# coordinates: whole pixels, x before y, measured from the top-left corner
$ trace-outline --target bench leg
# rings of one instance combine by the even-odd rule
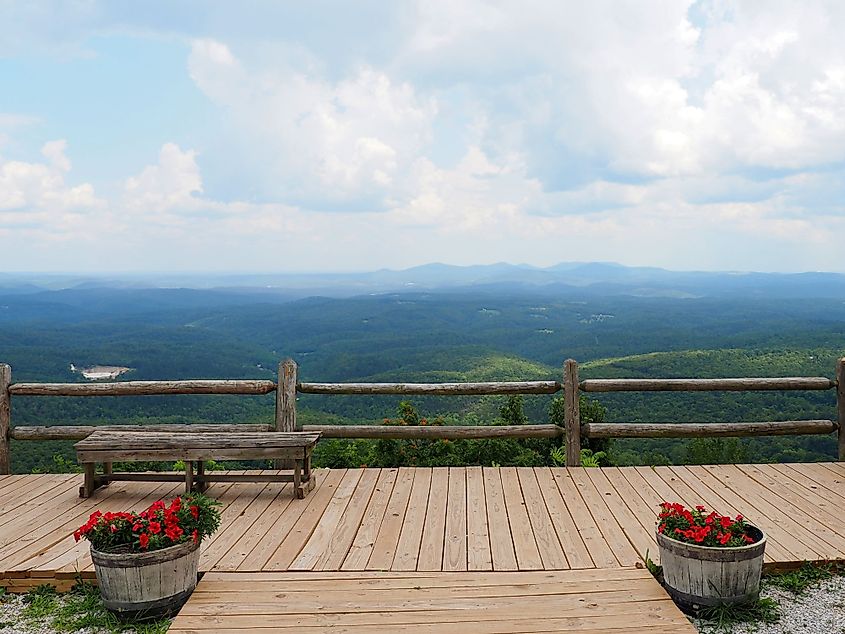
[[[301,499],[305,498],[305,492],[301,482],[301,468],[302,460],[295,460],[293,468],[293,479],[294,491],[296,498]]]
[[[193,488],[193,465],[192,461],[185,460],[185,490],[186,494],[192,492]]]
[[[208,487],[208,483],[204,479],[204,460],[198,460],[196,468],[196,481],[194,489],[199,492],[205,492]]]
[[[112,475],[113,471],[113,466],[111,462],[104,462],[103,465],[103,473],[105,476]],[[103,478],[102,482],[97,486],[107,486],[110,482],[109,478]]]
[[[94,463],[83,463],[84,473],[84,477],[83,486],[80,487],[79,492],[79,496],[83,498],[87,498],[91,496],[98,485],[95,469],[97,465]]]

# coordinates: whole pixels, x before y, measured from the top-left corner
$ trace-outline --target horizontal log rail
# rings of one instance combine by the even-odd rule
[[[272,426],[268,424],[153,424],[151,425],[60,425],[38,426],[18,426],[11,429],[10,438],[17,440],[81,440],[98,430],[136,432],[145,432],[149,431],[160,432],[188,433],[253,432],[266,432],[271,430]]]
[[[138,381],[91,383],[14,383],[9,386],[9,394],[17,396],[115,396],[138,395],[202,394],[222,395],[226,394],[247,395],[263,395],[275,391],[277,383],[267,380],[179,380],[177,381]]]
[[[455,383],[298,383],[297,392],[307,394],[362,395],[506,395],[529,394],[552,394],[563,389],[558,381],[518,381],[514,382],[477,382]]]
[[[751,422],[707,423],[586,423],[581,426],[581,436],[588,438],[687,438],[710,437],[741,437],[775,435],[795,435],[828,434],[837,431],[840,426],[833,420],[806,420],[801,421]]]
[[[673,379],[588,379],[580,382],[579,387],[583,392],[620,392],[643,391],[758,391],[781,390],[827,390],[836,386],[836,382],[824,377],[782,377],[780,378],[730,378],[696,379],[685,378]]]
[[[10,473],[10,440],[80,440],[97,429],[124,431],[220,432],[233,431],[320,431],[325,438],[401,439],[567,438],[567,467],[580,465],[581,438],[668,438],[824,434],[838,433],[838,458],[845,461],[845,358],[837,360],[834,380],[824,377],[601,379],[578,380],[577,362],[567,360],[560,380],[445,383],[362,383],[299,382],[297,363],[289,359],[279,364],[278,380],[209,380],[137,381],[94,383],[12,383],[10,366],[0,363],[0,474]],[[549,424],[460,426],[456,425],[403,426],[399,425],[303,425],[296,420],[296,394],[351,395],[460,395],[465,396],[554,394],[561,391],[566,395],[565,425],[561,427]],[[12,396],[104,396],[202,394],[264,395],[276,392],[276,415],[272,425],[111,425],[107,426],[69,425],[11,427],[10,402]],[[837,389],[836,420],[699,423],[582,423],[578,406],[580,393],[643,392],[754,391],[821,390]]]
[[[563,428],[550,424],[528,424],[526,425],[477,425],[469,426],[447,425],[406,426],[400,425],[305,425],[302,429],[307,432],[321,432],[323,438],[399,439],[444,439],[448,440],[496,438],[554,438],[564,434]]]

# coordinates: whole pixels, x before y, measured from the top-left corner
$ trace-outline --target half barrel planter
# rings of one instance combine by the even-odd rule
[[[658,532],[657,540],[665,587],[675,602],[686,612],[696,613],[699,609],[721,605],[740,604],[758,600],[766,537],[760,529],[748,524],[746,533],[756,541],[746,546],[723,548],[701,546],[678,541]]]
[[[196,587],[198,577],[199,543],[190,541],[150,552],[115,552],[90,550],[100,591],[105,607],[123,619],[149,620],[172,616],[182,607]]]

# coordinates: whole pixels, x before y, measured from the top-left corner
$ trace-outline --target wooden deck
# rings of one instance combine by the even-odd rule
[[[638,632],[677,634],[695,634],[695,629],[646,570],[618,569],[538,572],[445,572],[423,573],[416,572],[208,573],[171,626],[170,634],[183,634],[218,631],[240,634],[251,632],[314,632],[323,631],[371,634],[378,632],[411,632],[423,634],[477,634],[579,631],[607,634]]]
[[[840,463],[574,469],[524,468],[429,468],[318,470],[316,488],[303,500],[295,500],[287,483],[215,483],[208,492],[223,503],[223,527],[204,544],[200,564],[202,571],[229,572],[334,571],[547,571],[631,568],[640,564],[647,550],[655,561],[658,553],[652,535],[658,503],[664,500],[680,500],[688,505],[703,504],[729,514],[741,513],[768,532],[767,566],[786,569],[806,560],[845,560],[845,532],[840,513],[845,506],[845,465]],[[139,509],[179,491],[181,485],[132,482],[113,483],[86,500],[76,496],[82,475],[44,475],[0,476],[0,585],[16,591],[49,581],[61,588],[69,586],[77,574],[93,577],[87,543],[76,544],[70,534],[95,510]]]

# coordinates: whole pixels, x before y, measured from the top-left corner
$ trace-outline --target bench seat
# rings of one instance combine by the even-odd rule
[[[222,481],[293,481],[295,495],[302,499],[314,486],[311,468],[311,454],[320,436],[320,432],[207,432],[119,431],[113,430],[96,430],[86,438],[75,443],[78,462],[85,468],[85,479],[80,491],[80,497],[88,497],[99,487],[116,480],[135,480],[166,481],[181,480],[183,476],[163,473],[114,473],[110,465],[116,461],[184,461],[186,490],[204,490],[209,482]],[[293,474],[223,474],[205,473],[203,466],[205,460],[251,460],[268,459],[284,460],[293,464]],[[104,463],[104,473],[96,474],[96,463]]]

